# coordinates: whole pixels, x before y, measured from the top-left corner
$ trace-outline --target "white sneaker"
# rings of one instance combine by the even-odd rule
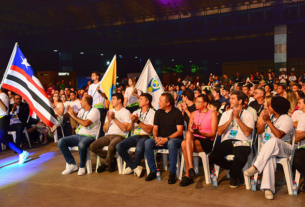
[[[134,169],[134,173],[140,178],[140,175],[141,177],[143,167],[141,166],[136,166],[138,167]]]
[[[70,165],[68,165],[67,169],[62,172],[63,175],[65,175],[69,174],[78,170],[78,166],[74,164]]]
[[[83,168],[79,168],[78,175],[81,176],[86,174],[86,168],[85,167]]]
[[[244,175],[250,177],[254,175],[257,171],[252,165],[251,167],[244,172]]]
[[[129,167],[128,167],[124,169],[124,174],[126,175],[134,173],[133,172],[133,170]]]
[[[26,151],[24,151],[20,154],[19,155],[19,164],[23,164],[27,159],[29,155],[30,154]]]
[[[271,200],[275,199],[274,198],[273,193],[269,190],[265,190],[265,195],[266,199]]]

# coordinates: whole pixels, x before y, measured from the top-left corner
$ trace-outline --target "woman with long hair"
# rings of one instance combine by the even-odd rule
[[[140,92],[135,88],[136,82],[134,78],[130,78],[129,77],[128,82],[129,87],[127,87],[125,93],[124,98],[125,96],[124,103],[124,107],[130,111],[130,113],[132,113],[139,108],[139,102]]]
[[[186,173],[179,185],[182,186],[187,186],[193,183],[193,177],[196,176],[193,165],[193,152],[204,152],[209,153],[212,149],[214,140],[216,133],[218,121],[216,112],[214,112],[208,109],[209,100],[207,95],[199,95],[196,100],[195,104],[197,110],[192,113],[189,122],[187,133],[185,139],[181,145],[185,162],[186,168]]]
[[[291,133],[294,131],[292,119],[287,114],[290,108],[290,104],[288,100],[282,97],[273,97],[271,100],[271,104],[266,111],[263,111],[263,123],[257,124],[257,134],[264,134],[263,138],[261,142],[261,149],[253,166],[244,172],[244,175],[249,177],[254,175],[256,173],[263,173],[263,178],[261,186],[261,190],[265,193],[265,197],[268,199],[273,199],[273,195],[275,192],[275,179],[276,161],[277,157],[288,158],[292,153],[292,149],[291,144],[288,143],[291,141]]]
[[[283,97],[287,99],[290,103],[290,108],[288,112],[288,115],[291,116],[292,116],[293,112],[298,109],[297,104],[298,102],[297,97],[294,91],[290,90],[286,90],[283,95]]]

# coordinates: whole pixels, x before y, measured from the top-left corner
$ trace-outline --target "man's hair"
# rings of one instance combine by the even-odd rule
[[[303,89],[302,88],[301,84],[297,83],[295,84],[294,85],[298,87],[299,90]]]
[[[249,90],[250,90],[251,86],[248,84],[242,86],[245,87]]]
[[[282,114],[287,114],[291,106],[290,107],[290,102],[286,99],[283,97],[273,97],[271,100],[271,105],[273,109],[273,110],[281,115]]]
[[[305,95],[303,91],[295,91],[297,92],[299,97],[301,98],[305,97]]]
[[[149,101],[149,108],[153,108],[151,103],[152,101],[152,95],[151,95],[148,93],[143,93],[139,96],[145,97],[146,100]]]
[[[124,97],[122,93],[115,93],[111,96],[114,97],[115,97],[119,100],[121,100],[121,104],[125,103],[124,102]]]
[[[218,92],[219,96],[221,96],[220,91],[221,90],[217,87],[216,87],[213,89],[217,94]]]
[[[92,106],[93,100],[92,96],[88,95],[84,96],[84,98],[89,105]]]
[[[187,100],[193,101],[194,99],[194,92],[191,90],[187,90],[183,92],[182,95],[187,97],[189,99]]]
[[[279,84],[278,87],[282,87],[283,90],[286,90],[286,86],[282,84]]]
[[[99,76],[100,79],[100,72],[96,71],[93,71],[92,74],[94,73],[95,74],[98,76]]]
[[[72,94],[76,95],[75,91],[70,91],[70,96]]]
[[[275,90],[274,89],[272,84],[267,84],[264,86],[269,86],[270,90],[271,91]]]
[[[243,92],[238,90],[234,90],[231,92],[231,96],[234,95],[238,96],[237,97],[238,102],[239,100],[243,100],[242,101],[241,105],[243,105],[245,101],[245,97]]]
[[[221,106],[221,103],[218,101],[214,101],[209,104],[215,107],[216,107],[217,111],[216,109],[217,112],[220,108]]]
[[[255,89],[258,90],[262,91],[264,98],[266,93],[264,89],[264,88],[259,88]]]
[[[230,92],[230,91],[229,87],[225,87],[222,89],[228,92]]]
[[[165,97],[165,101],[171,103],[169,104],[173,107],[175,104],[175,103],[174,99],[172,95],[168,93],[164,93],[160,96],[164,96]]]
[[[299,101],[300,100],[303,100],[303,103],[305,103],[305,97],[300,97]]]

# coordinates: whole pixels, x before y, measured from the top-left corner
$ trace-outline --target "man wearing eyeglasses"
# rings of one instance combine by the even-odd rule
[[[256,100],[254,101],[253,101],[248,105],[251,107],[255,109],[257,113],[257,116],[258,118],[261,112],[264,108],[265,94],[265,90],[262,88],[257,88],[253,94],[254,96],[252,97]]]
[[[18,147],[21,145],[21,141],[23,133],[23,131],[26,125],[29,114],[29,108],[28,104],[22,102],[22,99],[20,95],[14,95],[14,104],[11,104],[9,108],[10,121],[10,125],[8,131],[16,131],[16,138],[15,142]]]

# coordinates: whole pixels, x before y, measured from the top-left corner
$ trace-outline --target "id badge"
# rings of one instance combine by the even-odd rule
[[[76,128],[75,132],[77,135],[78,133],[82,127],[80,124],[77,129]]]
[[[141,129],[142,128],[138,127],[134,130],[134,134],[136,135],[140,135]]]
[[[235,130],[231,130],[228,136],[228,138],[233,139],[235,139],[237,135],[237,132],[239,131]]]
[[[269,140],[271,135],[267,133],[266,134],[265,132],[264,137],[262,141],[263,145],[264,144]]]

